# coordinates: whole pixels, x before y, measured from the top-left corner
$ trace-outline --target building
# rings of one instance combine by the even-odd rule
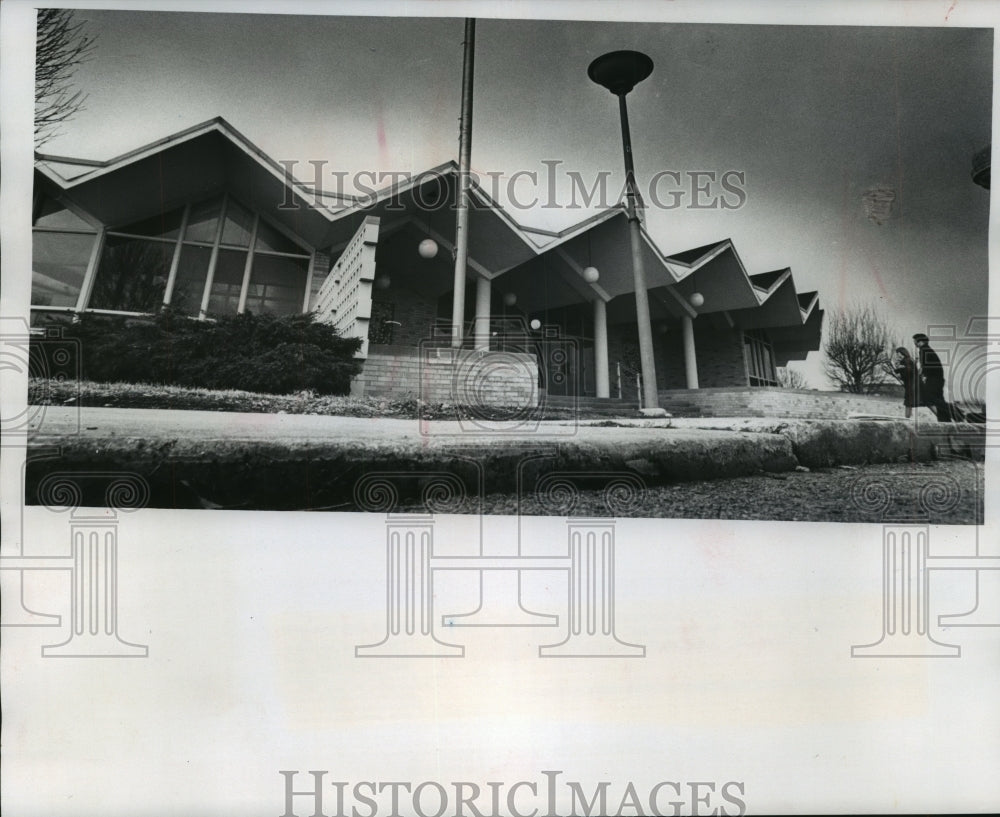
[[[32,318],[84,312],[145,315],[167,305],[195,319],[245,311],[281,313],[316,311],[345,335],[363,337],[364,370],[355,383],[357,393],[425,393],[432,381],[446,390],[462,360],[493,361],[486,395],[497,400],[523,386],[552,396],[630,397],[636,393],[638,348],[630,249],[624,208],[611,208],[557,234],[519,225],[478,187],[473,187],[462,343],[454,343],[452,327],[456,166],[445,164],[362,200],[347,201],[296,181],[286,166],[271,159],[220,117],[104,162],[39,154],[37,158],[34,206]],[[643,233],[658,390],[776,386],[776,368],[819,348],[823,315],[816,292],[797,293],[790,269],[750,274],[729,239],[667,256]],[[428,378],[428,361],[444,362],[448,377]]]

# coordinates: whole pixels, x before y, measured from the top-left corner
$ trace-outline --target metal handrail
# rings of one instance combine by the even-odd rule
[[[638,407],[641,411],[643,407],[643,400],[642,375],[640,371],[620,361],[616,361],[616,371],[618,399],[623,399],[622,384],[622,372],[625,371],[626,375],[634,376],[636,380]]]

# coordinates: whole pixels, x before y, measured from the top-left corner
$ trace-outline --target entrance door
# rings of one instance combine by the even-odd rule
[[[545,381],[544,385],[549,395],[569,396],[577,394],[579,374],[578,343],[572,339],[547,339],[542,342],[542,354],[544,369]]]

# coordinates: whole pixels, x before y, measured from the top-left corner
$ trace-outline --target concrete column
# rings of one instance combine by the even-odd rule
[[[483,276],[477,276],[476,307],[474,331],[475,349],[488,351],[490,347],[491,281]]]
[[[695,343],[694,339],[693,320],[689,315],[685,314],[682,319],[683,333],[683,341],[686,381],[686,388],[694,390],[699,389]]]
[[[599,296],[594,302],[594,335],[596,379],[596,397],[601,398],[610,398],[609,369],[606,304]]]

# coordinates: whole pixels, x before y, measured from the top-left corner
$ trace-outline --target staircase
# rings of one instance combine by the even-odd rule
[[[697,401],[688,397],[677,395],[668,395],[659,394],[659,405],[675,417],[710,417],[716,415],[713,410],[702,405]]]
[[[588,396],[580,396],[544,395],[540,402],[544,407],[559,409],[575,409],[580,413],[588,416],[611,417],[631,417],[638,415],[638,402],[634,400],[622,400],[615,398],[600,398]]]

